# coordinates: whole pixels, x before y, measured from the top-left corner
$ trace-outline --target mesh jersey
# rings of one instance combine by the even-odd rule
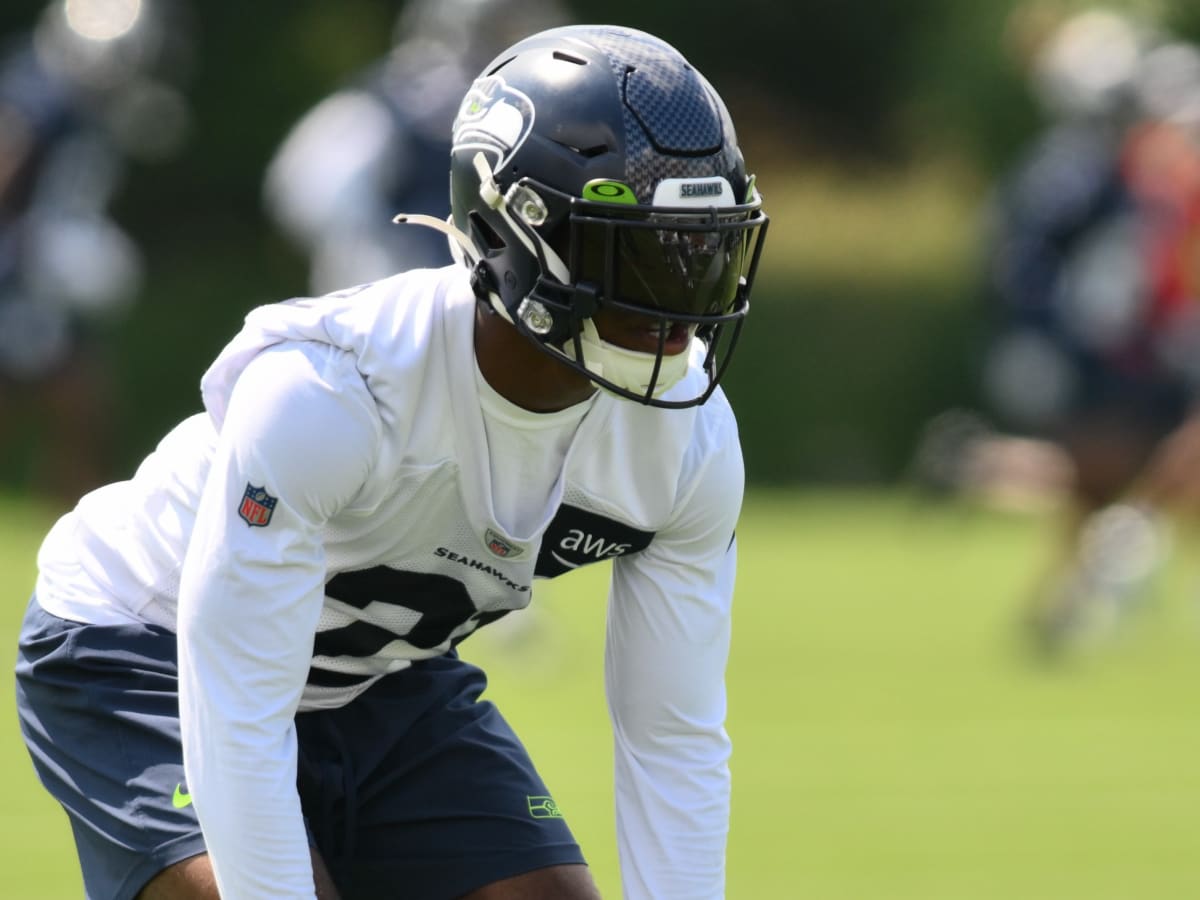
[[[311,896],[311,875],[299,804],[286,773],[295,771],[294,711],[348,702],[376,678],[451,647],[477,627],[530,602],[533,581],[604,559],[614,559],[605,666],[615,739],[619,845],[627,897],[720,896],[728,812],[724,685],[735,555],[732,536],[742,497],[742,462],[732,413],[719,391],[702,408],[662,411],[598,394],[575,427],[559,472],[551,473],[542,510],[513,519],[496,514],[493,481],[521,468],[490,457],[475,369],[472,339],[475,304],[464,269],[416,270],[341,293],[258,308],[201,382],[206,411],[178,425],[130,479],[89,494],[53,528],[39,555],[38,601],[57,616],[100,623],[136,619],[179,630],[180,702],[188,778],[222,888],[238,896],[259,896],[253,885],[271,884],[270,897]],[[262,821],[279,822],[282,845],[249,833]],[[685,392],[706,376],[696,367],[674,390]],[[524,532],[511,527],[516,520],[537,523]]]

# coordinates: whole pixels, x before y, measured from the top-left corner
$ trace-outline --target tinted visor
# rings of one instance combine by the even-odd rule
[[[743,207],[725,213],[715,210],[642,214],[641,218],[622,218],[620,214],[597,217],[589,215],[572,216],[571,267],[573,282],[588,281],[602,286],[602,299],[661,313],[674,313],[689,317],[724,316],[732,311],[739,295],[739,287],[753,261],[762,221],[756,210]]]

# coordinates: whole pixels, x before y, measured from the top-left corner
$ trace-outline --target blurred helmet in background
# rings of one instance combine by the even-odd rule
[[[1053,115],[1063,117],[1109,116],[1120,113],[1133,98],[1134,84],[1141,56],[1151,41],[1151,33],[1147,26],[1130,16],[1104,9],[1091,9],[1068,18],[1051,34],[1034,59],[1032,76],[1034,93],[1045,108]]]
[[[395,229],[391,220],[398,210],[446,218],[451,126],[462,98],[478,71],[495,54],[525,35],[566,23],[567,15],[557,0],[413,0],[403,6],[388,53],[315,105],[290,129],[270,163],[264,181],[264,205],[272,220],[309,258],[309,289],[319,294],[419,266],[442,266],[451,262],[443,235],[421,229]]]
[[[178,0],[53,0],[44,10],[34,30],[34,47],[40,63],[51,73],[69,84],[104,121],[123,152],[136,159],[163,159],[176,151],[185,139],[190,123],[190,112],[182,90],[190,77],[193,64],[193,31],[188,9]]]
[[[1194,130],[1200,127],[1200,50],[1190,44],[1179,41],[1168,41],[1151,49],[1143,56],[1135,76],[1134,90],[1139,107],[1148,118],[1176,123]]]
[[[557,0],[408,0],[398,18],[395,30],[394,45],[411,47],[415,43],[429,44],[434,52],[457,59],[474,73],[499,51],[536,32],[568,24],[569,15]]]

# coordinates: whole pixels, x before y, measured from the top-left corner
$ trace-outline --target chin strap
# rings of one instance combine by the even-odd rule
[[[572,351],[572,341],[568,340],[563,348],[551,347],[557,352],[581,365],[590,372],[634,394],[645,395],[648,391],[658,357],[654,354],[627,349],[602,339],[592,319],[584,319],[579,336],[583,359],[577,359]],[[687,374],[691,353],[697,347],[694,343],[691,348],[673,356],[663,356],[651,396],[657,398],[681,380]]]
[[[496,212],[529,253],[544,263],[552,276],[565,286],[570,280],[569,271],[561,259],[533,229],[530,215],[545,215],[545,208],[536,193],[515,182],[505,195],[501,193],[484,153],[479,151],[471,160],[480,183],[479,195],[485,204]],[[509,322],[513,320],[501,297],[488,285],[489,275],[480,271],[481,255],[469,237],[453,223],[452,216],[444,220],[422,214],[399,214],[392,219],[395,224],[413,224],[432,228],[447,236],[453,261],[466,265],[483,284],[488,302],[494,311]],[[511,211],[515,207],[519,212],[519,221],[515,219]],[[526,214],[527,207],[532,213]]]
[[[449,248],[453,261],[470,269],[474,279],[478,274],[477,251],[467,235],[458,228],[449,217],[445,220],[425,214],[397,214],[392,221],[396,224],[410,224],[428,227],[447,236]],[[489,289],[485,289],[489,306],[500,316],[511,323],[512,319],[498,294]]]
[[[392,221],[396,224],[412,224],[431,228],[444,234],[449,240],[451,253],[456,262],[466,262],[474,259],[475,249],[466,235],[454,225],[450,219],[444,220],[425,214],[402,214],[395,215]]]

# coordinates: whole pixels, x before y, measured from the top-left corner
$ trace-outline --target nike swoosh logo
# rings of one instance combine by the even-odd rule
[[[182,809],[188,807],[193,802],[190,793],[183,793],[181,784],[177,784],[175,788],[172,800],[173,806],[178,809]]]

